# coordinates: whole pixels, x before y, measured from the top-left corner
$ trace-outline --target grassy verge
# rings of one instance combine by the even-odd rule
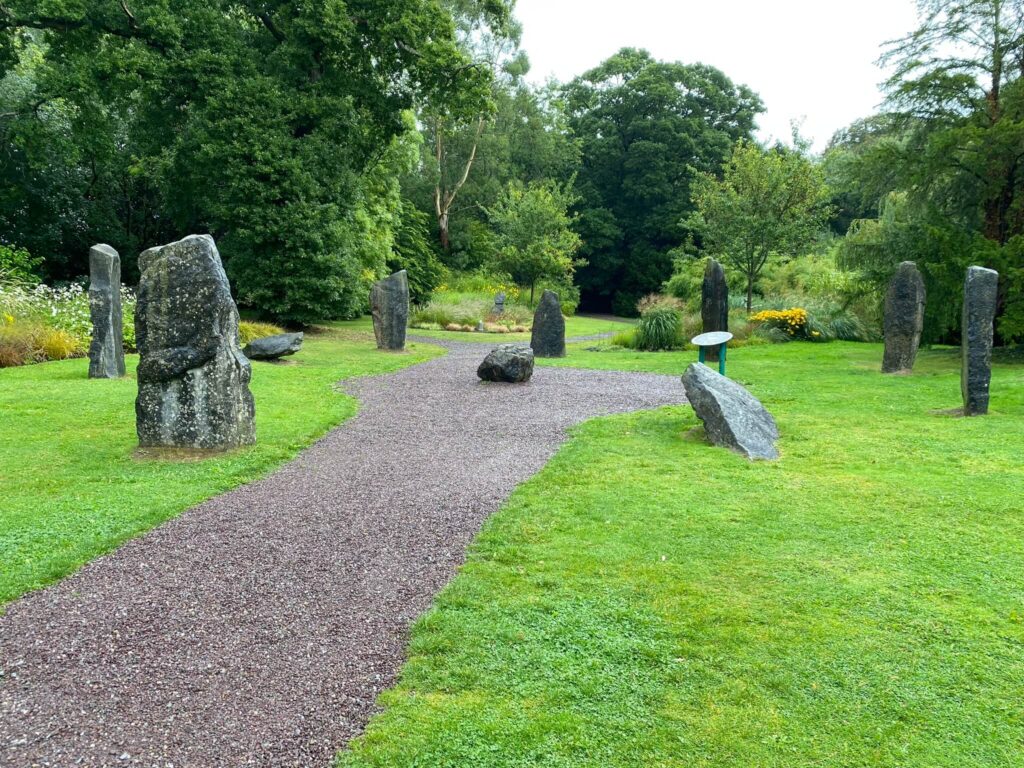
[[[530,341],[530,333],[511,333],[505,334],[473,333],[438,330],[426,330],[410,328],[408,334],[424,337],[460,341],[484,343],[492,342],[496,344],[517,341]],[[620,321],[598,318],[575,316],[566,319],[566,338],[621,332],[633,326],[627,321]]]
[[[338,760],[346,768],[566,766],[795,767],[930,766],[993,768],[1020,764],[1024,742],[1024,591],[1024,465],[1020,454],[1024,404],[1024,364],[996,367],[991,416],[968,420],[935,413],[959,404],[956,353],[924,352],[914,377],[884,377],[877,372],[882,350],[876,344],[773,345],[736,351],[729,368],[776,413],[783,435],[780,462],[753,464],[703,443],[693,432],[699,422],[685,406],[585,423],[542,473],[519,488],[505,508],[488,522],[459,575],[413,629],[409,659],[398,686],[381,697],[384,710]],[[558,364],[680,373],[694,355],[574,350]]]
[[[134,411],[136,356],[129,356],[129,377],[120,381],[87,380],[88,360],[74,360],[0,370],[0,489],[0,603],[59,579],[91,559],[201,501],[263,475],[356,411],[356,401],[332,388],[339,379],[394,370],[440,354],[440,348],[414,344],[406,355],[380,353],[364,334],[334,332],[308,336],[302,351],[288,364],[254,363],[252,388],[256,402],[258,445],[254,448],[199,462],[144,461],[132,457],[136,446]]]

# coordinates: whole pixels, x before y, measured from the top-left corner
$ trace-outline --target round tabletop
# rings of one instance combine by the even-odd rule
[[[694,345],[703,347],[718,346],[726,343],[733,338],[733,334],[724,331],[720,332],[710,332],[698,335],[691,340]]]

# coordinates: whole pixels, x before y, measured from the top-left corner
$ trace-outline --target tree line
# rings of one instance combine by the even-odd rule
[[[0,241],[36,261],[47,280],[69,279],[84,272],[88,245],[103,240],[123,251],[130,280],[134,253],[190,232],[211,232],[220,245],[240,303],[283,321],[300,324],[361,313],[370,284],[391,269],[408,268],[414,299],[425,301],[446,270],[498,269],[529,289],[540,280],[560,282],[589,309],[633,315],[639,298],[659,290],[680,263],[713,253],[743,275],[750,307],[763,266],[816,248],[830,225],[839,242],[840,260],[876,292],[905,257],[918,261],[930,286],[929,335],[939,339],[956,333],[956,296],[966,263],[991,265],[1002,273],[1000,331],[1007,339],[1024,333],[1021,178],[1024,51],[1021,0],[924,1],[920,28],[884,51],[892,70],[884,111],[840,131],[820,158],[803,141],[764,147],[753,138],[762,100],[713,66],[659,61],[643,50],[625,48],[568,83],[531,84],[513,0],[317,0],[203,0],[92,0],[8,0],[0,5]]]

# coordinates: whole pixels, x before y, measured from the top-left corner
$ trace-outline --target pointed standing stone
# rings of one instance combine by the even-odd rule
[[[961,381],[965,416],[983,415],[988,412],[993,340],[993,326],[997,301],[998,273],[993,270],[971,265],[967,270],[964,286],[964,297],[961,332],[962,336],[961,346],[962,364]]]
[[[545,290],[535,312],[531,337],[531,346],[536,357],[562,357],[566,356],[565,337],[565,320],[562,314],[560,302],[557,294],[550,290]]]
[[[404,350],[405,346],[409,312],[409,290],[406,270],[402,270],[383,280],[375,283],[371,291],[371,309],[374,331],[378,349],[397,351]]]
[[[923,327],[926,296],[924,281],[914,262],[906,261],[899,265],[887,291],[884,307],[884,340],[885,344],[882,368],[882,373],[908,373],[912,371],[918,350]]]
[[[90,283],[88,295],[92,325],[92,336],[89,352],[89,378],[118,378],[126,375],[123,342],[123,318],[121,300],[120,258],[118,252],[109,245],[99,244],[90,248]]]
[[[174,243],[146,250],[138,257],[141,274],[135,320],[137,346],[140,354],[136,408],[138,437],[141,447],[171,447],[205,449],[227,449],[255,443],[254,404],[249,385],[252,367],[240,348],[238,329],[239,317],[213,237],[192,235]]]
[[[709,259],[705,271],[701,290],[702,306],[701,313],[702,317],[703,333],[728,331],[728,287],[724,270],[721,264],[716,259]],[[719,351],[718,346],[707,350],[705,359],[710,362],[717,362],[719,358]]]

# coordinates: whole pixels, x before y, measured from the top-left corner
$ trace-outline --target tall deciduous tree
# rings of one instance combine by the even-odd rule
[[[821,168],[806,157],[799,140],[795,149],[778,147],[765,151],[753,142],[741,141],[735,146],[721,179],[711,174],[703,174],[695,181],[693,195],[696,211],[686,222],[702,236],[704,248],[744,275],[746,283],[746,308],[751,311],[754,286],[761,271],[770,258],[802,255],[826,226],[829,217],[828,192]]]
[[[758,97],[746,87],[733,84],[722,72],[709,66],[659,62],[644,50],[623,49],[598,67],[575,79],[563,89],[570,127],[581,142],[583,162],[576,187],[581,195],[578,228],[586,245],[581,253],[590,263],[577,274],[585,306],[635,315],[636,300],[660,286],[672,271],[671,249],[685,239],[686,231],[680,224],[691,210],[691,183],[698,172],[718,172],[730,148],[737,140],[751,135],[756,114],[763,108]]]
[[[107,239],[130,253],[174,232],[207,231],[217,236],[241,300],[282,319],[301,323],[360,311],[369,282],[383,272],[394,236],[394,206],[382,204],[399,193],[393,180],[405,154],[400,142],[415,127],[408,115],[417,106],[451,114],[479,114],[490,92],[489,73],[474,65],[458,46],[451,16],[434,0],[180,0],[171,7],[163,0],[8,0],[0,5],[0,53],[9,67],[17,60],[26,30],[42,35],[44,62],[36,69],[34,98],[62,109],[73,141],[76,166],[83,170],[82,194],[104,202],[124,231]]]

